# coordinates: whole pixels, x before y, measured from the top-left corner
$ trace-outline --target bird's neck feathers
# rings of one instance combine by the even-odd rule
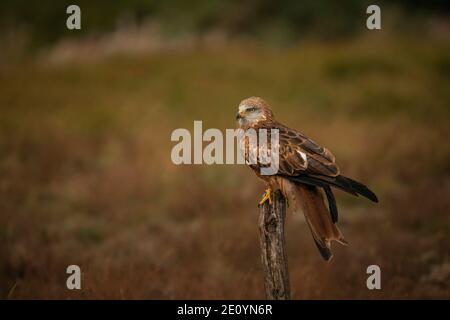
[[[274,126],[278,123],[274,120],[273,114],[268,112],[263,114],[260,118],[250,121],[243,119],[243,121],[239,121],[237,126],[241,129],[246,130],[251,128],[255,129],[264,128],[269,128]]]

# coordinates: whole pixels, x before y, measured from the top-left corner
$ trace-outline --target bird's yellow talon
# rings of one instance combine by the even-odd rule
[[[272,190],[271,188],[267,188],[265,191],[265,193],[263,197],[259,203],[259,205],[263,205],[266,201],[269,201],[269,204],[272,205]]]

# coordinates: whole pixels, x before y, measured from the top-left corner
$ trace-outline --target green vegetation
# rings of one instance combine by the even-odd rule
[[[248,1],[236,0],[227,1],[215,0],[194,0],[187,2],[183,0],[118,0],[114,1],[100,0],[95,1],[79,0],[74,3],[82,8],[83,28],[78,32],[71,32],[64,28],[66,19],[66,8],[75,2],[66,0],[60,1],[43,0],[37,1],[15,0],[3,0],[0,5],[0,26],[5,33],[11,30],[17,30],[27,33],[34,48],[50,44],[67,37],[94,36],[115,30],[127,24],[140,25],[149,21],[155,21],[162,25],[164,31],[167,36],[187,33],[200,35],[213,30],[220,30],[231,36],[249,36],[277,43],[287,43],[311,37],[326,39],[341,39],[360,32],[364,22],[366,8],[373,2],[366,0],[325,1],[307,0],[300,1],[292,0],[271,1],[267,0],[252,0]],[[449,12],[448,4],[442,0],[427,1],[423,0],[408,1],[396,0],[381,0],[376,3],[383,8],[383,15],[391,11],[397,12],[395,28],[408,34],[413,30],[418,31],[422,25],[426,25],[426,18],[436,15],[445,17]]]

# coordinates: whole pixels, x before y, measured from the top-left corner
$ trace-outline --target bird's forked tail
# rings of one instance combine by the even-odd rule
[[[300,184],[295,184],[295,197],[293,205],[294,209],[303,211],[306,221],[311,231],[314,240],[323,258],[328,261],[332,258],[331,245],[331,241],[336,241],[347,246],[347,242],[335,223],[333,223],[332,218],[326,207],[322,194],[316,186],[311,186]]]

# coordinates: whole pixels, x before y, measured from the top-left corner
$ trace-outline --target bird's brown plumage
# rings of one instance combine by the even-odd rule
[[[375,194],[362,184],[344,176],[340,175],[340,171],[333,154],[327,149],[320,146],[303,134],[276,121],[269,105],[262,99],[258,97],[252,97],[242,101],[239,106],[239,111],[237,115],[238,126],[245,131],[249,129],[267,129],[270,137],[270,129],[278,129],[279,135],[279,168],[277,173],[273,175],[260,175],[260,169],[262,165],[258,163],[249,165],[260,178],[264,180],[274,190],[281,190],[289,202],[294,211],[303,211],[314,240],[322,256],[326,260],[331,259],[332,255],[330,248],[332,240],[346,244],[344,237],[336,225],[338,217],[337,207],[331,187],[335,187],[355,195],[362,195],[375,202],[379,201]],[[240,146],[247,159],[250,148],[261,148],[260,144],[253,146],[249,143],[248,137],[243,136]],[[324,194],[328,201],[328,210],[325,205]]]

